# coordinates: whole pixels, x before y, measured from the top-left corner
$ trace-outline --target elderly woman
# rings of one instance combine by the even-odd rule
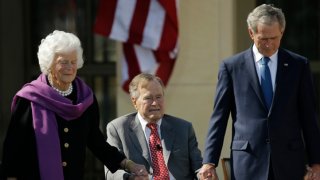
[[[144,166],[136,164],[129,160],[114,147],[109,145],[105,140],[103,135],[99,129],[99,111],[96,99],[92,91],[82,80],[77,77],[77,70],[83,66],[83,60],[82,56],[83,52],[80,41],[75,35],[61,31],[55,31],[40,42],[38,53],[39,64],[42,74],[35,80],[25,85],[15,96],[12,103],[12,115],[4,145],[2,164],[5,178],[9,179],[56,180],[79,180],[83,179],[86,147],[113,172],[121,168],[133,173],[141,175],[141,179],[147,179],[147,172]]]

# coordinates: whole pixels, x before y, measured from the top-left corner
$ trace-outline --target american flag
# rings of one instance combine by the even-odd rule
[[[123,47],[122,76],[122,86],[124,90],[128,92],[128,86],[133,77],[141,72],[145,72],[157,75],[162,79],[165,85],[168,83],[171,74],[173,70],[178,50],[178,15],[177,11],[178,4],[178,0],[100,0],[99,7],[95,23],[94,30],[95,33],[103,35],[111,39],[122,42]]]

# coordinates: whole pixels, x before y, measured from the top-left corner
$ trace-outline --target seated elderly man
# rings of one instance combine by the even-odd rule
[[[129,88],[132,103],[137,112],[125,115],[110,122],[107,126],[108,143],[116,147],[130,159],[137,163],[144,165],[152,178],[155,180],[182,180],[188,180],[195,179],[198,170],[202,165],[202,159],[200,150],[198,148],[198,144],[192,124],[187,121],[170,115],[164,114],[164,87],[160,78],[150,74],[143,73],[136,76],[130,83]],[[131,179],[135,179],[135,174],[129,174],[122,170],[119,170],[113,173],[106,167],[106,176],[108,180]]]

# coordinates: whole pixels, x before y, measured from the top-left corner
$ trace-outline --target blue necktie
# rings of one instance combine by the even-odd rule
[[[273,92],[271,76],[269,66],[268,68],[268,63],[270,60],[270,58],[268,57],[263,57],[260,61],[260,65],[261,65],[260,69],[261,81],[261,85],[264,96],[265,102],[268,109],[270,109],[272,101],[273,96]]]

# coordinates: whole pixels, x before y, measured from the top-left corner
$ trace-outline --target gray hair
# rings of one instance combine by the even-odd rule
[[[258,32],[257,31],[257,25],[260,23],[267,24],[265,25],[270,25],[276,22],[278,22],[281,28],[281,31],[284,32],[286,24],[285,18],[284,14],[281,9],[275,7],[271,4],[263,4],[257,7],[250,13],[249,14],[247,18],[247,24],[249,29],[253,30],[254,33]]]
[[[142,73],[137,75],[132,79],[132,80],[129,85],[129,90],[130,96],[134,98],[138,98],[140,95],[138,89],[141,84],[143,85],[149,82],[154,81],[158,81],[161,86],[164,93],[164,85],[162,80],[158,77],[154,75],[146,73]]]
[[[83,57],[83,50],[81,46],[81,43],[78,37],[74,34],[62,31],[55,30],[44,39],[41,40],[41,44],[39,46],[38,53],[37,53],[41,72],[47,75],[49,72],[54,59],[57,53],[68,53],[74,51],[76,51],[77,55],[77,67],[78,69],[82,67],[84,62]]]

